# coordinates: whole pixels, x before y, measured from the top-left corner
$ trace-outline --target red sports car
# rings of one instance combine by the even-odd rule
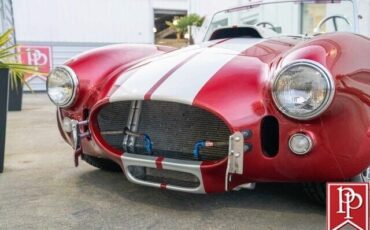
[[[57,120],[62,137],[73,147],[77,166],[79,157],[92,165],[102,169],[123,171],[129,181],[142,185],[185,192],[200,193],[224,192],[244,188],[253,188],[257,182],[303,182],[306,191],[314,198],[323,201],[325,197],[325,181],[370,181],[370,39],[358,34],[359,17],[355,3],[349,0],[333,1],[295,1],[262,1],[216,13],[207,25],[203,43],[180,49],[155,45],[114,45],[93,50],[75,57],[53,70],[48,78],[48,95],[57,108]]]

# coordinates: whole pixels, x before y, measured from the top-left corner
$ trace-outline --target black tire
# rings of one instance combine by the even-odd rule
[[[324,206],[326,203],[326,184],[324,183],[303,183],[302,185],[304,191],[310,200]]]
[[[108,159],[103,158],[99,158],[84,154],[82,154],[81,158],[86,162],[91,165],[102,170],[112,172],[122,172],[122,170],[120,166],[116,163]]]
[[[326,203],[326,183],[302,183],[303,189],[309,198],[313,201],[321,205],[325,205]],[[369,179],[362,173],[358,175],[346,181],[353,182],[369,182]]]

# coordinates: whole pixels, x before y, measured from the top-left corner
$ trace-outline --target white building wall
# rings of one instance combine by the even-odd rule
[[[153,9],[170,10],[188,11],[188,0],[151,0],[150,2]],[[197,0],[200,1],[202,0]]]
[[[39,41],[58,42],[90,42],[113,43],[153,43],[154,39],[153,32],[153,10],[150,0],[111,0],[107,1],[97,0],[65,0],[61,1],[39,0],[13,0],[16,34],[18,41],[41,42]]]
[[[248,2],[259,1],[257,0],[213,0],[209,1],[205,0],[189,0],[189,12],[197,13],[198,14],[204,16],[210,16],[214,13],[221,10],[229,8],[248,3]]]

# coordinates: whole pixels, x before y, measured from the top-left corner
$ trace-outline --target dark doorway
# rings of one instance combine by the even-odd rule
[[[188,14],[187,13],[186,11],[172,10],[167,10],[155,9],[154,12],[154,17],[155,23],[154,21],[155,29],[155,42],[156,44],[172,46],[179,47],[185,46],[187,44],[187,40],[177,34],[176,31],[168,27],[168,26],[165,21],[173,22],[177,19]]]

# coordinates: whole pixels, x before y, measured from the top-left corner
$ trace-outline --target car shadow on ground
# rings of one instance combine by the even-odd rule
[[[283,212],[325,215],[325,207],[316,204],[307,198],[299,184],[265,183],[257,184],[256,190],[243,190],[217,194],[193,194],[164,190],[137,185],[130,183],[122,173],[111,173],[98,170],[92,170],[82,173],[78,180],[81,180],[77,183],[87,184],[89,185],[81,188],[83,191],[89,187],[93,186],[111,193],[114,193],[119,196],[130,201],[144,203],[148,205],[176,210],[189,211],[210,211],[222,208],[242,208]]]

